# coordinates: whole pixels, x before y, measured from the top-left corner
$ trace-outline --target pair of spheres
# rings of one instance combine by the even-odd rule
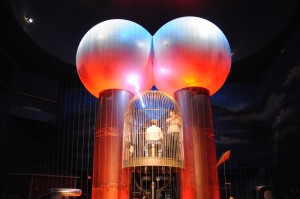
[[[93,96],[98,97],[100,92],[107,89],[123,89],[136,94],[141,91],[150,90],[154,84],[160,90],[172,95],[177,90],[188,87],[200,87],[208,89],[211,96],[223,85],[229,73],[231,64],[231,54],[229,44],[223,32],[214,24],[204,19],[196,17],[182,17],[173,20],[162,26],[153,36],[144,28],[138,24],[131,21],[119,19],[114,19],[105,21],[98,24],[89,30],[82,39],[77,49],[76,64],[79,77],[86,88]]]

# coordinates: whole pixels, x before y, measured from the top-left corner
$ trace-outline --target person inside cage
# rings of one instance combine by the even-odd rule
[[[168,127],[166,137],[166,153],[167,157],[171,157],[173,158],[177,157],[178,149],[178,143],[181,127],[181,117],[173,111],[170,111],[169,113],[169,117],[166,121]]]
[[[152,118],[151,123],[152,125],[146,129],[146,140],[148,152],[149,153],[145,155],[147,156],[148,155],[152,157],[156,157],[157,156],[161,157],[161,141],[163,138],[163,134],[161,130],[162,129],[157,126],[157,120],[153,119]]]

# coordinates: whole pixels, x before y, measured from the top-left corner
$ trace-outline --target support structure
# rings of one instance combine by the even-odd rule
[[[133,98],[129,104],[125,113],[124,122],[123,151],[123,168],[127,169],[131,168],[133,177],[131,193],[130,198],[150,198],[154,199],[165,198],[178,198],[177,186],[177,171],[183,168],[184,164],[181,113],[178,105],[174,99],[166,93],[156,90],[150,90],[141,93]]]
[[[118,19],[103,21],[89,30],[81,41],[77,50],[76,61],[77,70],[80,78],[85,87],[96,97],[100,91],[98,115],[95,141],[93,186],[92,199],[101,198],[119,199],[131,197],[128,193],[128,187],[134,187],[133,191],[139,190],[137,197],[148,197],[152,192],[152,198],[159,198],[164,188],[164,198],[177,197],[179,189],[181,199],[220,199],[216,162],[216,154],[212,116],[210,101],[210,96],[219,90],[224,83],[230,71],[231,59],[230,46],[223,32],[215,25],[205,19],[194,17],[180,17],[169,22],[162,26],[153,36],[141,26],[131,21]],[[133,171],[132,179],[136,180],[138,176],[142,178],[139,185],[130,186],[129,170]],[[132,92],[143,91],[131,100],[132,94],[126,91],[106,88],[121,88]],[[180,172],[180,186],[174,185],[172,179],[177,179]],[[147,91],[153,85],[157,86],[159,91]],[[170,177],[168,178],[165,168],[169,168]],[[175,92],[176,101],[170,96]],[[164,183],[162,188],[158,188],[162,180]],[[150,185],[148,175],[152,174]],[[151,172],[147,168],[152,167]],[[122,124],[124,120],[124,130]]]
[[[216,153],[214,135],[214,131],[211,108],[209,91],[207,89],[198,87],[187,87],[179,90],[175,92],[174,96],[182,112],[183,126],[184,153],[185,161],[185,168],[180,173],[180,198],[207,199],[218,199],[220,198],[218,182],[218,177],[216,165]]]
[[[96,125],[96,129],[94,147],[93,179],[92,192],[92,199],[100,199],[104,198],[119,199],[125,199],[129,198],[129,169],[122,169],[122,152],[123,132],[124,114],[127,106],[133,95],[133,94],[127,91],[118,89],[111,89],[100,92]]]

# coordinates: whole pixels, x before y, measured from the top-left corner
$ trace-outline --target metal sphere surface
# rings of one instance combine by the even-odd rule
[[[113,19],[99,23],[87,32],[82,39],[77,49],[76,60],[77,71],[82,82],[88,91],[97,98],[100,91],[108,89],[123,89],[135,93],[139,91],[149,90],[153,85],[151,50],[152,35],[148,31],[138,24],[127,20],[117,19]]]
[[[231,53],[229,44],[223,32],[214,24],[204,19],[196,17],[182,17],[173,20],[165,24],[157,31],[153,37],[153,42],[155,55],[154,66],[154,83],[158,89],[173,95],[174,92],[182,88],[189,87],[202,87],[208,89],[212,95],[223,85],[229,73],[231,64]]]

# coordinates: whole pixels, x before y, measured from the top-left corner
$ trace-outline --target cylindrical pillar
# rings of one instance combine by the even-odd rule
[[[198,199],[220,199],[219,191],[218,176],[216,165],[216,153],[214,137],[214,131],[209,91],[207,89],[198,87],[190,87],[181,89],[175,92],[174,96],[180,107],[182,112],[183,126],[184,153],[185,163],[184,169],[180,171],[180,198],[185,199],[185,198]]]
[[[99,93],[99,100],[95,134],[94,151],[93,176],[92,195],[92,199],[125,199],[129,198],[129,170],[122,170],[122,150],[123,134],[124,114],[129,102],[133,96],[133,94],[127,91],[118,89],[108,89],[110,90],[105,90]]]

